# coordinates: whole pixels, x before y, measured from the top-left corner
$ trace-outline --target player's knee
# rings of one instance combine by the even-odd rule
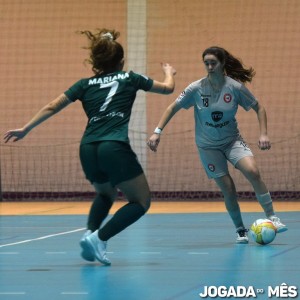
[[[257,168],[253,168],[249,170],[248,170],[247,174],[247,178],[248,178],[250,182],[256,182],[261,181],[261,178],[259,170]]]
[[[97,193],[96,198],[99,200],[109,203],[113,203],[116,195],[112,194],[108,194],[104,193],[100,192],[102,193]]]
[[[132,202],[137,203],[144,209],[144,213],[145,213],[149,210],[151,203],[151,198],[150,197],[143,199],[139,199],[138,201],[134,201]]]
[[[142,202],[144,203],[141,204],[143,207],[145,211],[145,213],[148,211],[151,205],[151,198],[150,197],[146,199],[147,200]]]

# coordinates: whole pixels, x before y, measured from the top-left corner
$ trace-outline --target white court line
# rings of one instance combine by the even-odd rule
[[[61,292],[62,295],[86,295],[89,293],[87,292]]]
[[[34,241],[41,240],[57,236],[64,235],[71,233],[77,232],[80,231],[87,229],[85,228],[82,228],[74,230],[71,231],[63,232],[55,234],[51,234],[51,235],[44,236],[37,238],[25,240],[13,243],[6,244],[2,245],[0,245],[0,248],[4,247],[11,246],[19,244],[28,243]]]
[[[0,295],[24,295],[27,293],[23,292],[0,292]]]
[[[45,254],[51,255],[62,254],[66,254],[66,252],[45,252]]]
[[[161,254],[161,252],[140,252],[140,254]]]
[[[19,254],[19,252],[0,252],[0,255],[15,255]]]
[[[210,253],[206,252],[188,252],[189,255],[207,255]]]

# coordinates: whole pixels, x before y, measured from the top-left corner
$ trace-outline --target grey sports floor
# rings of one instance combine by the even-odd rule
[[[148,214],[126,230],[108,242],[108,255],[112,262],[110,267],[103,266],[98,263],[89,263],[81,259],[78,242],[84,231],[86,215],[30,216],[1,216],[0,259],[1,270],[0,277],[0,299],[39,300],[78,300],[140,300],[203,299],[198,293],[203,293],[206,287],[213,293],[219,288],[218,294],[210,294],[206,299],[225,299],[224,294],[220,294],[225,288],[233,294],[233,289],[248,293],[247,299],[256,299],[251,293],[255,292],[257,299],[277,299],[285,293],[289,296],[299,294],[300,282],[300,212],[286,212],[279,215],[289,227],[289,231],[277,235],[276,239],[270,245],[260,246],[252,241],[247,245],[235,245],[235,232],[227,213],[161,214]],[[262,217],[262,213],[243,213],[245,222],[249,226],[254,220]],[[243,300],[245,297],[230,297]],[[272,296],[267,295],[271,290]]]

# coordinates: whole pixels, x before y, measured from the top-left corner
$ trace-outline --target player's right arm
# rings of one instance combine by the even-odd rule
[[[4,136],[5,143],[7,143],[10,139],[14,138],[13,142],[17,141],[25,137],[32,129],[40,124],[60,111],[71,103],[74,103],[69,100],[65,94],[62,94],[46,105],[39,111],[35,114],[31,120],[21,128],[10,130],[5,133]]]
[[[173,117],[181,108],[181,107],[176,100],[174,102],[170,104],[164,112],[154,132],[147,142],[147,144],[152,151],[156,152],[157,150],[158,145],[160,141],[160,135],[162,131],[164,128]]]
[[[194,91],[195,93],[195,85],[198,89],[198,80],[197,82],[190,84],[177,98],[174,102],[170,104],[164,112],[154,132],[147,142],[147,144],[152,151],[156,152],[157,150],[158,145],[160,141],[160,135],[162,131],[168,123],[178,111],[182,108],[188,109],[189,108],[193,106],[194,106],[195,102]]]
[[[150,90],[148,91],[150,92],[162,94],[171,94],[174,90],[175,86],[175,82],[174,77],[176,73],[176,71],[170,64],[166,63],[162,63],[161,66],[165,76],[164,80],[162,82],[155,80],[154,79],[153,84]]]

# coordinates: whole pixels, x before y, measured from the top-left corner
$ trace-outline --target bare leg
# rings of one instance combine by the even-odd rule
[[[260,175],[260,173],[255,160],[254,157],[244,157],[236,164],[236,168],[240,170],[242,173],[252,185],[256,194],[263,194],[268,193],[268,190]]]
[[[261,177],[255,160],[254,157],[245,157],[238,162],[236,166],[242,173],[247,179],[250,182],[254,189],[257,198],[265,213],[267,217],[270,217],[275,215],[273,207],[273,203],[269,192],[266,186]]]
[[[215,179],[215,181],[221,190],[223,194],[226,208],[236,228],[243,227],[244,227],[239,205],[237,199],[237,195],[235,185],[233,181],[231,176],[228,174],[226,175]]]

